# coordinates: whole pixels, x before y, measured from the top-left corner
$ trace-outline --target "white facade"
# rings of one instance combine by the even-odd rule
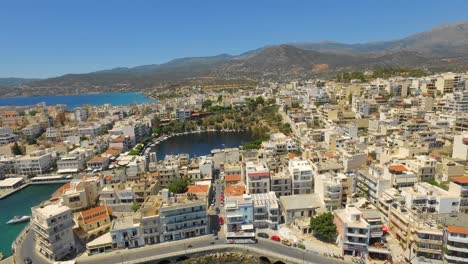
[[[37,151],[28,156],[23,156],[16,159],[15,165],[17,173],[21,175],[36,175],[41,174],[48,173],[53,163],[52,155],[43,151]]]
[[[47,258],[52,261],[60,260],[67,255],[75,251],[75,241],[73,231],[72,229],[74,225],[72,211],[66,206],[62,205],[59,203],[51,203],[51,204],[36,206],[31,209],[32,213],[31,221],[32,223],[32,228],[35,232],[36,244],[36,250],[41,253]]]
[[[132,217],[126,217],[118,218],[112,221],[110,233],[112,239],[112,243],[116,245],[117,248],[133,248],[138,247],[146,245],[145,244],[142,234],[142,231],[139,223],[134,223]]]
[[[249,194],[260,193],[266,193],[270,191],[270,175],[269,170],[266,164],[262,164],[251,162],[247,162],[245,166],[246,166],[247,191]]]
[[[266,193],[253,194],[251,195],[253,204],[253,212],[254,226],[257,228],[264,228],[277,229],[280,222],[280,214],[276,196],[274,192],[270,192]]]
[[[16,134],[15,136],[13,132],[10,128],[6,127],[0,127],[0,146],[4,146],[10,144],[10,143],[14,143],[17,139]]]
[[[457,135],[454,136],[452,158],[455,158],[464,160],[468,160],[468,132],[464,132],[463,134]]]
[[[412,187],[407,187],[401,188],[401,196],[404,197],[406,207],[419,212],[425,212],[442,214],[446,214],[454,212],[458,212],[460,207],[460,198],[458,195],[449,193],[449,192],[428,183],[423,182],[421,183],[417,183]]]
[[[309,160],[302,160],[298,158],[289,161],[288,166],[289,173],[292,178],[292,194],[308,194],[312,193],[313,175],[311,166]]]

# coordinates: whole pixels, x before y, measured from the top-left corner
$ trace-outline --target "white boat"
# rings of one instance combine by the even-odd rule
[[[7,222],[7,224],[13,224],[22,222],[30,220],[30,216],[16,216],[14,217]]]

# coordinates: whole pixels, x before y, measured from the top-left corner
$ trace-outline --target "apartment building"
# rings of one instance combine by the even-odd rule
[[[79,211],[93,207],[96,205],[96,202],[103,184],[101,178],[97,177],[88,177],[86,176],[80,179],[75,179],[65,186],[61,195],[62,203],[70,208],[73,212]]]
[[[430,214],[420,214],[408,208],[400,203],[393,203],[390,207],[388,221],[388,227],[394,238],[401,243],[406,252],[408,252],[408,257],[412,256],[417,258],[422,257],[427,259],[439,261],[442,260],[443,248],[443,232],[435,218]]]
[[[413,171],[408,170],[406,166],[401,164],[395,164],[385,168],[384,177],[392,179],[391,180],[392,186],[396,188],[409,187],[414,186],[414,184],[418,182],[418,178],[415,173],[411,172]]]
[[[244,194],[237,196],[226,196],[225,209],[225,221],[224,226],[226,237],[228,243],[242,243],[246,241],[255,241],[254,220],[254,209],[251,195]]]
[[[342,189],[341,180],[332,173],[328,173],[315,176],[314,192],[320,196],[323,201],[325,206],[329,211],[333,211],[335,209],[341,208],[342,202]]]
[[[449,216],[445,217],[443,221],[445,224],[444,234],[444,238],[445,250],[443,258],[446,263],[468,263],[468,214],[460,214],[456,216]]]
[[[12,143],[16,142],[17,138],[17,137],[10,128],[6,127],[0,127],[0,146],[4,146],[9,144]]]
[[[197,195],[189,194],[174,195],[169,193],[168,189],[163,189],[161,192],[163,200],[163,204],[159,211],[161,227],[160,234],[160,241],[163,242],[179,240],[199,236],[208,234],[207,201],[202,197],[198,197]]]
[[[436,164],[436,179],[437,181],[446,183],[450,181],[453,177],[457,177],[463,175],[464,175],[464,165],[461,164],[453,161],[452,159],[446,159],[441,161]]]
[[[57,162],[57,173],[61,174],[64,173],[76,173],[86,168],[86,166],[87,154],[83,152],[72,152],[67,155],[60,157],[60,158]]]
[[[42,253],[49,261],[57,261],[62,259],[69,254],[73,254],[76,251],[74,235],[72,229],[74,225],[72,211],[66,206],[61,204],[59,200],[55,199],[44,203],[31,209],[32,213],[31,219],[32,229],[35,233],[35,240],[36,251]]]
[[[348,205],[345,209],[341,209],[333,211],[334,217],[334,223],[337,228],[339,242],[338,243],[343,255],[361,256],[362,257],[387,255],[391,254],[388,250],[374,246],[381,243],[383,234],[382,227],[383,224],[381,214],[376,209],[362,209],[358,208],[353,205]]]
[[[105,205],[111,208],[115,212],[132,212],[132,206],[135,201],[135,194],[129,185],[128,187],[123,183],[111,183],[113,184],[108,184],[103,188],[101,190],[99,194],[99,199],[100,205]]]
[[[418,178],[419,183],[420,182],[426,182],[430,180],[434,180],[435,179],[436,169],[436,160],[427,156],[419,155],[412,159],[407,161],[407,163],[408,169],[414,172]]]
[[[400,188],[402,196],[405,202],[405,206],[411,209],[421,213],[426,212],[430,213],[443,214],[455,212],[459,212],[460,202],[460,197],[456,194],[452,194],[449,192],[425,182],[417,183],[411,187],[406,187]]]
[[[23,156],[16,158],[15,165],[16,170],[17,174],[24,175],[35,175],[48,173],[53,165],[53,161],[52,154],[41,150],[33,152],[29,155]]]
[[[247,162],[245,165],[246,176],[247,182],[247,191],[249,194],[260,193],[266,193],[270,191],[270,173],[268,168],[266,164],[262,163]]]
[[[449,189],[448,191],[451,197],[452,196],[458,197],[460,198],[459,211],[462,213],[468,213],[468,176],[461,176],[457,177],[453,177],[452,180],[449,185]]]
[[[104,171],[105,170],[109,167],[110,163],[110,158],[105,156],[97,156],[90,159],[90,160],[86,162],[87,167],[91,169],[92,170]]]
[[[280,206],[281,212],[284,217],[284,223],[288,224],[292,224],[295,220],[308,219],[313,216],[319,211],[325,210],[325,208],[322,200],[318,194],[301,194],[303,195],[298,195],[284,196],[280,197]]]
[[[358,170],[357,175],[357,190],[362,193],[364,197],[373,203],[375,203],[383,192],[387,189],[391,188],[392,184],[391,183],[391,178],[383,174],[383,169],[377,166],[372,166],[367,169]]]
[[[452,158],[460,159],[465,161],[468,160],[468,132],[464,132],[462,133],[454,136]]]
[[[313,181],[313,175],[312,168],[308,160],[304,160],[297,158],[288,161],[288,165],[289,175],[291,176],[292,182],[291,180],[292,186],[292,194],[308,194],[312,193]]]
[[[126,248],[134,248],[146,245],[143,239],[142,230],[138,222],[135,223],[132,216],[123,216],[112,221],[112,224],[110,229],[110,233],[112,240],[113,245],[114,244],[115,248],[121,249]]]
[[[140,208],[137,212],[136,216],[140,223],[145,244],[148,245],[160,243],[160,229],[161,231],[159,211],[163,203],[161,195],[151,195],[146,197]]]
[[[160,183],[162,188],[166,187],[175,180],[180,178],[179,169],[177,165],[173,165],[169,166],[162,164],[158,164],[157,167],[157,179]]]
[[[291,195],[292,189],[292,180],[288,170],[282,168],[276,172],[271,172],[271,191],[273,191],[276,195],[278,197],[284,196]]]
[[[255,228],[264,228],[277,229],[280,222],[280,213],[278,204],[276,196],[274,192],[270,192],[266,193],[251,194],[253,206],[253,222]]]

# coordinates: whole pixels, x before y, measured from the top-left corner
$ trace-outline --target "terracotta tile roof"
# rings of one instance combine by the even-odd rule
[[[389,170],[400,172],[407,171],[407,168],[405,166],[401,165],[393,165],[389,167]]]
[[[228,186],[225,188],[225,192],[227,196],[238,196],[242,195],[246,192],[246,188],[245,185],[231,185],[233,186]]]
[[[232,182],[241,181],[241,175],[237,174],[233,175],[226,175],[225,177],[225,181],[228,182]]]
[[[113,148],[109,149],[104,153],[112,156],[118,156],[116,155],[120,154],[120,150],[116,149],[111,149]]]
[[[87,217],[102,211],[106,211],[108,210],[107,206],[102,205],[100,206],[99,206],[92,208],[89,209],[81,212],[81,215],[86,218]]]
[[[453,233],[461,234],[465,234],[468,235],[468,228],[464,227],[454,226],[448,226],[447,228],[448,232]]]
[[[69,183],[67,183],[65,184],[55,191],[52,196],[54,197],[58,197],[62,195],[65,191],[71,188],[71,184]]]
[[[107,182],[111,181],[113,177],[110,175],[107,176],[103,179]]]
[[[250,173],[249,172],[248,177],[268,177],[270,174],[267,172],[260,172],[258,173]]]
[[[288,157],[289,159],[293,159],[297,156],[293,153],[288,153]]]
[[[106,157],[96,156],[98,157],[95,157],[88,161],[87,163],[103,162],[109,159]]]
[[[330,151],[326,151],[324,154],[327,158],[334,158],[334,152]]]
[[[209,185],[189,185],[188,188],[187,192],[190,193],[208,193],[209,187]]]
[[[121,143],[125,141],[125,137],[118,137],[116,138],[115,138],[110,142],[115,143]]]
[[[454,176],[456,177],[451,177],[452,182],[455,182],[463,184],[468,183],[468,176]]]

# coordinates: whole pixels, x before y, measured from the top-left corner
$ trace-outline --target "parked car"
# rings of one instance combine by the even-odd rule
[[[273,235],[272,237],[271,235],[271,240],[278,242],[281,242],[281,238],[279,236],[275,235]]]
[[[260,237],[265,238],[269,238],[269,235],[266,233],[258,233],[257,236]]]
[[[24,263],[27,264],[32,264],[32,260],[28,257],[27,256],[24,260]]]
[[[220,210],[218,206],[216,209],[216,214],[219,214],[220,212]]]
[[[219,217],[219,224],[222,225],[224,224],[224,220],[223,217]]]
[[[290,246],[291,246],[291,242],[289,240],[285,239],[284,239],[281,241],[283,245]]]

